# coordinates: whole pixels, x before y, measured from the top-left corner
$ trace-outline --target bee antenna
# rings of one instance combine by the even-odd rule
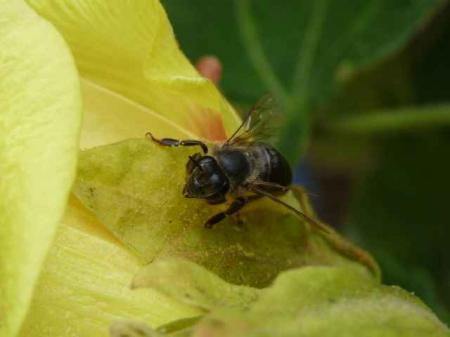
[[[189,155],[189,160],[191,160],[194,164],[197,167],[202,171],[204,171],[200,164],[199,163],[193,156]]]

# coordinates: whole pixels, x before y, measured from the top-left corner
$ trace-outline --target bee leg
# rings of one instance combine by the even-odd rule
[[[228,208],[228,209],[223,212],[218,213],[208,219],[204,225],[205,228],[211,228],[217,223],[221,221],[227,217],[239,211],[246,203],[246,198],[242,197],[237,197],[231,204]]]
[[[257,195],[251,195],[253,196],[243,197],[239,197],[234,200],[231,204],[228,209],[223,212],[218,213],[208,219],[204,225],[205,228],[211,228],[217,223],[221,221],[227,217],[236,213],[243,208],[246,204],[250,202],[261,198],[261,196]]]
[[[250,189],[253,192],[258,195],[266,197],[277,203],[281,205],[295,214],[301,219],[310,224],[314,228],[325,234],[332,234],[329,228],[319,221],[316,220],[310,216],[299,210],[282,200],[268,192],[255,186],[251,186]]]
[[[208,148],[206,144],[205,145],[202,141],[196,140],[179,140],[170,138],[166,138],[158,139],[153,136],[151,132],[147,132],[146,137],[150,139],[154,142],[162,146],[176,147],[181,146],[200,146],[205,154],[208,153]]]

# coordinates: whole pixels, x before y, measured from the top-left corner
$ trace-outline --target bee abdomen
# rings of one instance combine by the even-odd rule
[[[287,186],[291,185],[292,181],[292,172],[288,162],[281,153],[271,146],[267,144],[258,144],[259,150],[258,151],[263,158],[260,158],[262,166],[259,179],[267,182],[272,183],[283,186]]]

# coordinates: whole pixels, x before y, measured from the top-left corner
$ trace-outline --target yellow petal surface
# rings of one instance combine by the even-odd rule
[[[51,0],[28,0],[31,5],[58,28],[70,45],[81,75],[86,81],[95,83],[85,88],[88,92],[95,86],[102,87],[126,98],[152,112],[170,121],[198,137],[214,140],[222,140],[233,131],[239,122],[237,115],[212,83],[199,75],[179,49],[166,15],[159,1],[151,0],[119,1],[95,0],[73,0],[69,1]],[[144,125],[134,131],[133,137],[138,137],[143,127],[154,132],[158,137],[167,136],[159,128],[160,124],[155,120],[146,120]]]
[[[145,322],[152,326],[157,326],[168,322],[173,319],[200,315],[202,311],[169,299],[150,289],[131,290],[130,286],[134,276],[141,267],[137,259],[132,255],[105,229],[99,224],[95,217],[85,210],[76,200],[72,199],[54,245],[52,247],[43,269],[28,316],[22,328],[20,337],[51,336],[76,337],[95,337],[108,336],[108,328],[115,320],[130,319]]]
[[[380,285],[359,268],[339,266],[310,266],[280,273],[280,274],[271,286],[262,290],[257,298],[250,306],[239,311],[220,308],[196,323],[188,336],[197,337],[209,336],[220,337],[256,337],[265,336],[288,337],[426,337],[449,337],[449,329],[416,297],[399,288]]]
[[[159,2],[152,1],[119,2],[97,1],[29,1],[40,14],[48,19],[59,29],[72,49],[80,74],[85,114],[81,132],[81,148],[88,148],[134,137],[143,137],[147,131],[153,131],[156,135],[186,138],[224,139],[226,132],[235,128],[239,121],[234,112],[211,83],[200,77],[178,49],[170,26]],[[138,262],[122,244],[112,238],[100,223],[93,218],[78,204],[72,204],[45,265],[28,315],[21,332],[21,336],[105,336],[112,321],[117,319],[130,318],[144,321],[153,326],[162,324],[173,319],[198,315],[197,311],[185,306],[179,306],[154,292],[143,294],[139,290],[131,291],[129,287],[132,277],[140,266]]]
[[[148,108],[113,92],[113,91],[97,85],[90,81],[82,80],[82,89],[85,111],[85,116],[83,122],[80,145],[82,149],[84,149],[106,144],[113,143],[120,140],[136,137],[144,138],[142,137],[150,130],[149,126],[153,125],[158,134],[181,138],[195,138],[196,136],[163,116],[157,114]]]
[[[6,337],[15,336],[25,315],[41,267],[65,208],[69,191],[75,172],[81,114],[81,100],[79,83],[74,62],[66,45],[56,30],[20,0],[0,1],[0,219],[0,335]]]
[[[322,236],[284,209],[270,200],[263,200],[247,206],[240,214],[242,222],[241,226],[232,218],[217,224],[213,230],[205,230],[203,225],[207,219],[223,209],[225,205],[211,206],[203,200],[184,198],[181,192],[184,182],[186,158],[194,150],[185,148],[166,149],[144,139],[130,140],[90,149],[80,154],[78,175],[73,192],[85,206],[94,212],[100,221],[123,243],[146,263],[162,258],[176,256],[185,258],[205,266],[229,282],[261,287],[268,285],[281,270],[307,265],[354,264],[353,260],[360,260],[368,254],[350,247],[337,235]],[[371,263],[364,263],[372,270]],[[296,202],[288,197],[287,202]],[[308,207],[301,207],[305,212]]]

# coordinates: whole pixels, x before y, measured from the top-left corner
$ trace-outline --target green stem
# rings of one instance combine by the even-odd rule
[[[298,61],[295,67],[293,83],[293,98],[298,105],[303,105],[309,95],[308,91],[310,79],[319,41],[321,36],[327,7],[327,0],[317,0],[313,2],[313,6],[310,18],[305,32],[305,36],[300,49],[299,54]]]
[[[415,107],[392,110],[386,110],[378,111],[365,115],[352,116],[326,123],[325,128],[330,131],[335,132],[351,134],[365,134],[370,135],[390,132],[395,131],[408,131],[414,129],[422,129],[450,125],[450,104],[443,104],[441,105],[434,105],[419,107]]]
[[[313,2],[312,12],[307,26],[304,39],[301,46],[297,63],[294,70],[293,87],[292,93],[288,100],[284,105],[287,119],[280,134],[279,145],[281,151],[287,157],[291,164],[295,165],[302,153],[306,150],[310,136],[311,128],[311,124],[310,111],[311,107],[309,87],[310,87],[310,80],[319,43],[326,14],[328,0],[317,0]]]
[[[254,21],[251,15],[250,0],[235,0],[236,15],[240,31],[244,46],[251,61],[262,81],[277,98],[283,102],[287,100],[287,94],[285,89],[277,77],[268,61],[258,38],[258,36]]]
[[[305,104],[301,106],[297,106],[297,109],[291,106],[286,108],[287,113],[285,114],[286,118],[283,123],[283,126],[279,134],[278,145],[279,149],[288,160],[292,166],[295,166],[298,162],[300,155],[306,151],[308,145],[310,133],[310,124],[308,110],[309,112],[309,106]]]

